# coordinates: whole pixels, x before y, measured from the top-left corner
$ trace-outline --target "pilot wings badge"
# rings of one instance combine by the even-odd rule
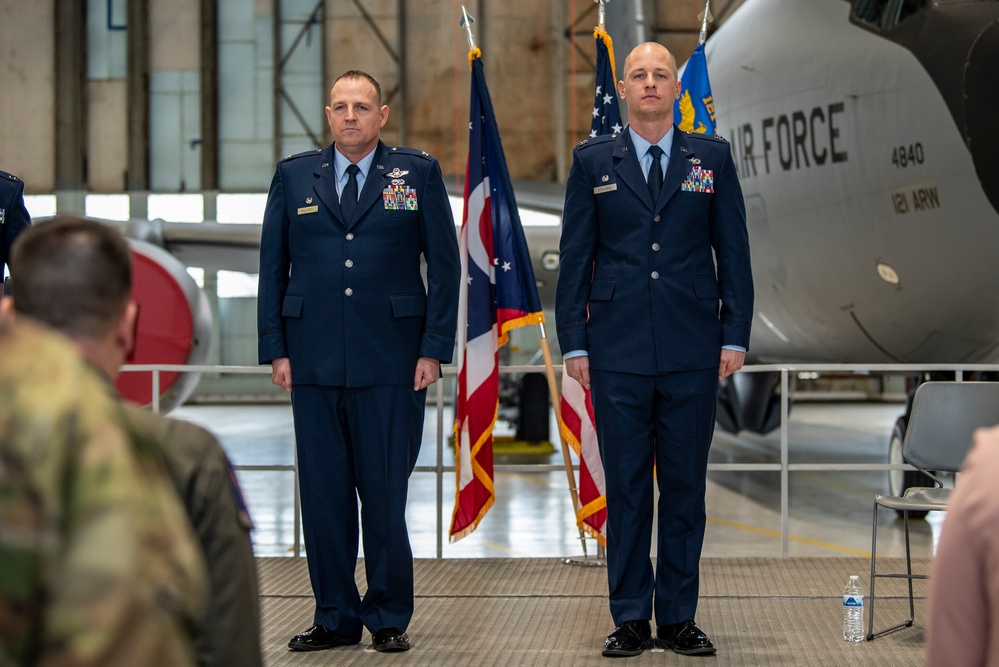
[[[401,170],[396,166],[392,171],[387,174],[388,177],[397,179],[408,174],[410,170]]]

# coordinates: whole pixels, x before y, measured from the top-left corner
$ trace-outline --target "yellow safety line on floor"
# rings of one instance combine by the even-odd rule
[[[790,535],[789,541],[807,544],[862,557],[871,558],[870,552],[866,552],[821,541]],[[708,522],[716,524],[769,536],[780,538],[781,534],[780,532],[739,523],[720,519],[710,518],[709,516]]]

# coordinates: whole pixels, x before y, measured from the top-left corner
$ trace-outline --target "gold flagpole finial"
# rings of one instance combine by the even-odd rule
[[[593,0],[599,5],[598,14],[598,28],[601,30],[605,30],[605,8],[606,4],[610,0]]]

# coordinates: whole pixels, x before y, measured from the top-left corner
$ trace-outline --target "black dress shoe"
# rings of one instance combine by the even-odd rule
[[[356,639],[339,635],[320,625],[314,625],[305,632],[294,636],[289,643],[289,648],[298,651],[310,651],[323,650],[339,646],[351,645],[359,643],[360,639]]]
[[[408,636],[402,629],[392,627],[380,629],[374,632],[372,636],[372,646],[376,651],[385,652],[399,652],[409,650],[411,647]]]
[[[696,625],[693,620],[687,620],[680,623],[657,626],[657,642],[660,647],[671,649],[677,654],[688,655],[713,655],[717,651],[708,637]]]
[[[651,643],[651,633],[649,620],[633,620],[624,622],[613,631],[607,638],[602,653],[603,657],[628,657],[640,655]]]

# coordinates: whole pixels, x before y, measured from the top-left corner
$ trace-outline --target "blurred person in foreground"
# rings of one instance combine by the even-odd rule
[[[999,667],[999,530],[999,496],[994,489],[999,476],[999,426],[975,431],[973,447],[964,462],[954,491],[949,503],[930,577],[927,635],[927,665],[931,667],[943,666],[968,667]]]
[[[209,575],[210,593],[207,613],[196,644],[197,664],[202,667],[229,665],[258,667],[262,664],[259,641],[259,601],[255,566],[249,534],[252,525],[229,461],[219,442],[208,431],[187,422],[166,418],[120,401],[130,429],[162,447],[172,479],[202,548]],[[112,384],[132,348],[137,310],[130,298],[132,281],[130,252],[124,237],[112,227],[78,217],[62,216],[27,230],[15,245],[12,262],[16,269],[11,297],[3,305],[4,312],[30,316],[67,335],[84,358],[106,378],[105,392],[117,398]]]
[[[189,667],[195,665],[193,634],[203,612],[207,584],[201,552],[169,475],[160,445],[132,431],[121,405],[108,393],[103,380],[61,336],[23,318],[0,317],[0,665],[69,667]]]

